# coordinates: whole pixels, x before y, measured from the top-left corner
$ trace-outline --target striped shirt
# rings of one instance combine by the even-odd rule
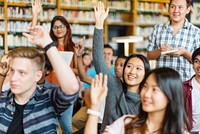
[[[77,97],[77,93],[73,95],[66,95],[62,92],[60,88],[54,85],[51,84],[47,86],[48,88],[44,87],[40,90],[37,86],[35,93],[34,94],[26,105],[24,109],[23,118],[23,123],[24,133],[27,134],[39,133],[46,134],[52,134],[57,133],[58,117],[60,117],[62,113],[63,112],[75,101]],[[7,132],[8,128],[12,121],[15,110],[15,107],[13,95],[9,89],[8,91],[4,92],[0,95],[0,134],[4,134]]]
[[[161,48],[162,45],[166,44],[172,46],[172,48],[176,48],[181,47],[185,48],[186,50],[192,53],[193,51],[199,47],[200,47],[200,29],[193,25],[186,19],[185,18],[185,22],[183,26],[175,36],[173,32],[169,20],[168,22],[164,24],[160,24],[155,26],[153,32],[149,38],[149,44],[147,49],[150,51],[156,50]],[[166,67],[170,67],[178,71],[181,76],[183,81],[187,80],[193,76],[194,75],[194,71],[193,70],[192,65],[187,59],[182,56],[177,57],[167,56],[162,56],[158,59],[157,60],[156,65],[157,67],[161,67],[165,66]]]

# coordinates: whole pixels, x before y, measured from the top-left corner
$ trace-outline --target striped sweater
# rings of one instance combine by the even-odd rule
[[[40,90],[37,86],[35,93],[30,99],[28,103],[26,105],[24,109],[23,118],[23,123],[24,133],[27,134],[34,134],[38,133],[47,134],[57,133],[58,117],[60,117],[62,113],[63,112],[75,101],[77,97],[77,93],[73,95],[66,95],[62,92],[60,88],[54,85],[47,83],[46,88],[45,86],[41,89]],[[0,134],[5,134],[7,131],[12,121],[15,110],[15,106],[13,98],[13,95],[9,89],[7,92],[3,92],[0,96]]]

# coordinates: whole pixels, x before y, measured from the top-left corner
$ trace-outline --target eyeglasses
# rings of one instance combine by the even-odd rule
[[[53,25],[52,30],[56,30],[65,28],[67,26],[63,25],[59,25],[61,26],[54,26]]]

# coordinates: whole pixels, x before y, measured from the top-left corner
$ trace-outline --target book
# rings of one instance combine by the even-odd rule
[[[161,51],[161,55],[166,55],[171,53],[178,52],[178,50],[177,49],[173,49],[173,50],[162,52]]]

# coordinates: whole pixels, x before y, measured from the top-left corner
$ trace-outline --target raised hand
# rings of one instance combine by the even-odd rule
[[[104,20],[107,18],[109,11],[109,7],[105,10],[104,4],[100,1],[100,3],[99,1],[97,7],[94,7],[95,16],[96,24],[96,28],[102,29],[103,27]]]
[[[96,75],[96,78],[92,80],[91,87],[91,91],[90,95],[91,99],[91,108],[95,110],[99,110],[100,107],[103,100],[106,98],[108,90],[107,83],[107,74],[106,76],[105,74],[103,79],[103,74],[101,73],[98,75]]]
[[[32,27],[28,28],[28,29],[30,33],[31,34],[25,33],[22,34],[28,39],[28,42],[39,47],[44,48],[44,47],[52,42],[52,40],[49,34],[49,32],[48,32],[41,26],[36,26]]]
[[[32,3],[32,11],[33,15],[37,15],[36,16],[41,12],[42,6],[42,1],[40,0],[33,0]]]
[[[81,56],[84,52],[84,51],[85,37],[85,36],[81,39],[83,40],[75,44],[74,49],[75,55],[77,56]]]

